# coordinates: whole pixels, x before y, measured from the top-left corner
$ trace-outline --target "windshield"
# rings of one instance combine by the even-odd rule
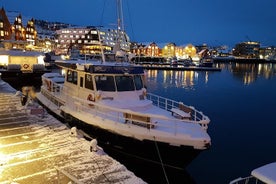
[[[117,89],[117,91],[133,91],[135,89],[134,86],[133,77],[131,76],[116,76],[115,78]]]
[[[134,77],[134,81],[136,89],[137,90],[139,90],[143,88],[143,83],[140,75],[135,75]]]
[[[97,90],[106,91],[115,91],[114,77],[112,76],[95,76],[95,78],[96,86]]]

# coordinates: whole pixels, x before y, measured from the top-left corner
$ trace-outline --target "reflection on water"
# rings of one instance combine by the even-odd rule
[[[267,79],[268,79],[276,75],[276,64],[270,63],[266,63],[262,64],[258,63],[232,63],[228,64],[224,63],[219,63],[221,64],[217,64],[217,67],[228,70],[232,73],[233,73],[233,76],[242,81],[244,85],[248,85],[254,82],[260,77]]]
[[[179,88],[183,88],[191,90],[193,90],[195,85],[198,83],[199,75],[200,74],[204,79],[205,83],[208,83],[208,72],[200,72],[200,73],[196,71],[171,71],[163,70],[165,71],[152,70],[148,70],[146,74],[147,74],[147,78],[151,85],[153,85],[151,88],[155,88],[158,86],[153,86],[156,85],[157,85],[157,80],[160,84],[161,81],[163,83],[163,87],[167,88],[173,86],[175,86]]]
[[[179,88],[183,88],[187,90],[195,90],[195,86],[196,86],[200,83],[208,84],[209,80],[209,75],[215,72],[205,71],[172,71],[166,70],[162,71],[156,70],[148,70],[146,72],[148,81],[150,84],[151,89],[157,89],[158,87],[157,81],[162,83],[164,88],[168,88],[173,86]],[[268,79],[276,75],[276,64],[268,63],[263,64],[255,63],[216,63],[216,67],[223,69],[221,70],[226,70],[233,74],[234,79],[240,80],[244,85],[248,85],[254,82],[259,78],[263,78]]]

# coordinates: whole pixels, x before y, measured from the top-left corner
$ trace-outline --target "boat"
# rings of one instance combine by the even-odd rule
[[[191,106],[166,98],[153,94],[146,90],[146,84],[145,73],[143,67],[123,62],[107,62],[77,63],[81,61],[77,61],[55,63],[64,69],[64,75],[57,73],[45,73],[42,77],[42,85],[40,91],[36,96],[39,102],[56,115],[69,123],[76,122],[80,122],[90,127],[90,133],[97,139],[99,144],[107,153],[111,150],[155,163],[161,164],[165,166],[184,169],[201,151],[208,149],[211,144],[211,139],[207,132],[208,126],[210,119],[200,111]]]
[[[246,177],[240,177],[236,179],[231,181],[230,184],[238,184],[257,183],[272,184],[276,184],[276,162],[272,162],[272,163],[267,164],[257,168],[251,171],[251,175]]]
[[[42,83],[40,91],[36,96],[37,100],[45,107],[57,117],[64,120],[70,125],[75,125],[80,127],[90,136],[98,142],[105,152],[114,158],[119,160],[122,156],[165,167],[183,169],[195,159],[199,153],[210,148],[211,144],[211,139],[207,131],[210,119],[202,112],[193,107],[180,102],[153,94],[147,90],[146,81],[146,75],[143,67],[131,63],[121,57],[112,61],[106,61],[102,49],[102,61],[75,60],[55,61],[55,64],[61,68],[64,75],[57,73],[45,73],[42,77]]]
[[[43,58],[44,58],[43,53],[34,51],[28,51],[17,49],[9,49],[11,50],[5,49],[0,49],[0,59],[1,57],[0,64],[0,68],[3,70],[10,72],[32,73],[38,72],[45,71],[45,64]]]
[[[201,57],[200,58],[198,65],[200,67],[212,67],[213,65],[213,58],[211,57],[208,49],[204,49],[202,50],[197,54]]]

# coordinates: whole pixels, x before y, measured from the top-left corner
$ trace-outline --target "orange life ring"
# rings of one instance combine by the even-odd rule
[[[87,100],[94,102],[95,102],[95,99],[93,95],[91,94],[89,94],[87,98]],[[89,104],[89,106],[95,106],[93,104]]]
[[[23,64],[23,68],[25,69],[29,68],[29,65],[27,64]]]

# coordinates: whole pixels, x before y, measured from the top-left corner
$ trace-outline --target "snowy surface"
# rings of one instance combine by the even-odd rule
[[[276,184],[276,162],[272,162],[274,163],[270,163],[261,167],[254,169],[251,174],[255,177],[264,182],[265,183],[272,184]]]
[[[99,146],[97,152],[90,151],[90,142],[84,139],[78,130],[76,134],[72,134],[69,128],[44,111],[37,103],[30,101],[26,106],[22,106],[20,100],[20,93],[16,91],[0,79],[0,183],[57,183],[58,176],[61,183],[67,183],[75,179],[80,183],[146,183],[126,169],[123,165],[107,155]],[[62,173],[68,173],[67,177]]]

